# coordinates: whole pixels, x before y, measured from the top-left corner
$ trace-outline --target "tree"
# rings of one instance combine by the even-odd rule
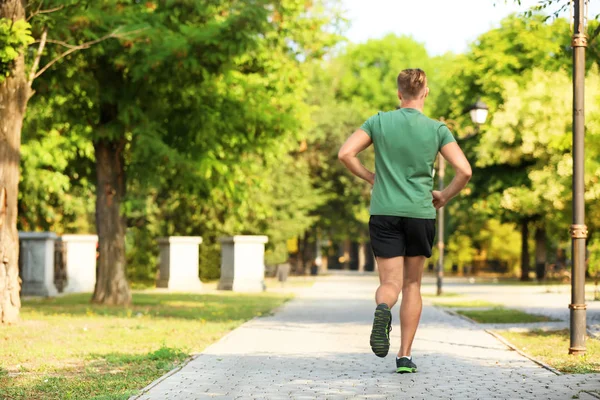
[[[0,3],[0,36],[3,40],[0,44],[0,117],[2,124],[0,128],[0,195],[0,323],[11,323],[17,320],[20,306],[18,272],[18,233],[16,228],[18,191],[21,129],[27,101],[30,95],[30,87],[27,80],[23,52],[23,48],[32,42],[28,25],[25,21],[25,4],[19,0],[8,0]]]
[[[456,214],[456,207],[466,207],[471,220],[481,218],[481,223],[472,224],[472,228],[466,227],[472,235],[477,235],[478,228],[487,218],[498,218],[502,221],[519,224],[523,233],[522,248],[523,279],[528,279],[529,253],[526,244],[529,234],[529,226],[526,231],[523,225],[544,220],[545,210],[536,208],[514,210],[503,204],[505,190],[518,188],[529,194],[533,186],[527,171],[536,163],[536,157],[531,154],[519,152],[519,148],[525,135],[521,126],[507,124],[492,131],[489,127],[498,123],[497,118],[508,119],[520,105],[522,92],[518,88],[532,85],[539,77],[535,75],[534,70],[559,71],[568,64],[570,55],[568,51],[569,45],[568,23],[560,18],[549,24],[542,15],[529,18],[512,16],[502,21],[500,28],[494,29],[480,36],[477,42],[473,44],[470,52],[456,59],[455,69],[447,70],[451,77],[438,101],[439,110],[452,120],[452,124],[459,137],[469,137],[462,144],[469,159],[476,160],[473,178],[469,186],[472,194],[467,202],[450,206],[451,214]],[[490,108],[490,122],[483,126],[477,135],[465,110],[477,97],[483,95]],[[482,140],[499,140],[507,136],[513,139],[496,150],[493,143],[483,145]],[[506,102],[512,100],[519,104],[505,112]],[[505,86],[509,80],[513,83],[510,90]],[[537,127],[527,126],[535,132]],[[560,106],[553,111],[560,113]]]
[[[0,165],[0,190],[6,200],[5,212],[6,216],[0,236],[1,244],[9,249],[4,251],[0,283],[0,322],[9,323],[18,320],[20,286],[18,280],[18,236],[16,228],[21,131],[28,101],[34,93],[32,87],[33,81],[54,64],[68,55],[111,37],[116,37],[115,32],[87,43],[71,44],[48,39],[48,28],[60,26],[64,16],[69,16],[70,12],[80,1],[68,0],[59,0],[55,2],[11,0],[0,3],[0,36],[3,40],[0,56],[0,117],[4,124],[3,131],[6,140],[0,141],[0,153],[2,161]],[[42,67],[39,65],[47,43],[51,42],[56,43],[68,48]],[[25,48],[34,42],[28,21],[33,18],[35,35],[39,37],[36,50],[31,53],[33,57],[26,69]],[[54,22],[46,15],[62,11]],[[35,24],[44,27],[35,31]],[[62,25],[62,29],[77,28],[72,26],[67,28]],[[31,7],[29,11],[26,16],[27,7]],[[45,10],[44,5],[50,7]]]
[[[115,157],[131,145],[130,171],[145,180],[152,171],[156,171],[155,158],[163,159],[171,170],[167,172],[181,191],[207,198],[214,187],[223,190],[226,199],[235,204],[248,194],[233,184],[241,175],[240,168],[251,166],[257,159],[244,157],[245,152],[252,149],[266,149],[277,138],[291,134],[300,129],[303,109],[297,96],[305,89],[299,59],[320,58],[334,36],[320,28],[330,21],[322,16],[318,6],[295,1],[277,2],[272,11],[267,1],[232,4],[225,2],[206,8],[196,2],[182,1],[177,4],[158,6],[152,10],[154,25],[161,27],[148,36],[150,47],[145,40],[132,44],[130,49],[123,51],[128,67],[126,74],[120,74],[121,58],[101,71],[112,71],[117,76],[95,77],[106,88],[119,81],[118,89],[129,88],[150,99],[161,99],[139,107],[135,101],[123,110],[122,105],[112,104],[112,118],[107,125],[118,127],[107,140],[113,143],[110,153]],[[106,166],[110,160],[98,161],[98,139],[96,139],[97,162]],[[104,301],[97,285],[95,301]],[[120,232],[114,242],[124,243],[124,237]],[[97,210],[99,215],[103,204],[99,202]],[[120,260],[124,261],[124,252],[120,252]],[[199,183],[198,176],[208,180]],[[169,108],[163,107],[164,101],[168,101]],[[108,270],[107,277],[116,276]],[[160,172],[170,169],[161,167]],[[213,19],[215,15],[225,17]]]
[[[533,16],[535,14],[544,13],[546,15],[546,20],[552,18],[559,18],[563,14],[567,12],[572,5],[572,0],[538,0],[538,4],[534,5],[524,12],[524,16],[529,17]],[[600,33],[600,26],[598,26],[589,37],[592,39],[596,38]],[[522,5],[522,0],[504,0],[505,3],[509,1]],[[600,16],[599,14],[593,17],[597,20]]]
[[[122,210],[136,208],[137,200],[171,178],[173,187],[206,196],[216,187],[238,202],[247,195],[237,193],[234,183],[241,174],[227,175],[228,165],[246,151],[257,148],[267,149],[281,135],[294,136],[302,126],[305,110],[296,96],[307,88],[301,70],[302,60],[319,59],[337,39],[325,25],[334,24],[335,16],[320,2],[297,1],[207,2],[182,0],[168,3],[126,1],[89,4],[87,9],[74,7],[78,2],[35,2],[31,15],[40,48],[33,62],[34,67],[42,60],[48,64],[31,78],[45,71],[44,81],[36,81],[36,90],[49,98],[68,98],[63,104],[47,102],[69,127],[61,132],[74,142],[86,136],[93,144],[94,154],[79,154],[55,161],[60,163],[63,178],[89,170],[89,160],[95,160],[97,177],[97,228],[100,239],[100,255],[95,301],[111,304],[128,303],[130,296],[125,276],[124,238],[126,222]],[[151,186],[126,199],[126,171],[133,182],[148,182]],[[42,116],[31,127],[40,132],[52,132],[58,123]],[[12,294],[18,300],[16,254],[11,257]],[[29,170],[39,164],[33,140]],[[27,220],[36,225],[45,225],[33,211]],[[23,47],[32,40],[28,37],[15,53],[22,62]],[[70,163],[81,163],[81,169],[71,175]],[[45,210],[52,210],[54,202],[40,203]],[[10,67],[11,79],[21,70]],[[67,188],[66,180],[62,178],[59,190]],[[9,212],[9,219],[16,222],[16,212]],[[111,37],[120,37],[120,41],[102,42]],[[24,9],[14,16],[23,20]],[[18,172],[18,160],[10,167]],[[9,206],[16,206],[16,200],[9,199]],[[227,113],[235,118],[222,119]],[[55,36],[46,40],[49,31]]]

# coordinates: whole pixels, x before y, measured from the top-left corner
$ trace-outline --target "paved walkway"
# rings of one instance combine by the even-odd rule
[[[137,398],[146,400],[223,398],[230,399],[509,399],[570,399],[578,395],[580,399],[595,399],[585,391],[600,390],[600,375],[556,375],[512,351],[477,326],[430,306],[425,306],[413,353],[420,372],[414,374],[395,374],[394,346],[386,359],[379,359],[371,353],[368,340],[374,307],[373,295],[377,282],[373,277],[334,277],[320,281],[286,305],[274,316],[256,319],[240,327],[196,357],[178,372],[160,381]],[[394,315],[393,344],[399,344],[399,331],[396,305]]]

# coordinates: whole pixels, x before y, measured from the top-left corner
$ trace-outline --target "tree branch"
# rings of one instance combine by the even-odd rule
[[[111,38],[119,38],[142,31],[143,29],[132,31],[125,33],[120,33],[121,28],[117,28],[112,32],[106,35],[95,40],[83,43],[79,45],[71,45],[63,42],[59,44],[67,45],[65,46],[70,48],[49,62],[35,74],[33,79],[36,79],[52,66],[53,64],[67,56],[72,53],[79,50],[87,49],[94,45]]]
[[[38,15],[43,14],[51,13],[62,10],[65,6],[63,5],[50,9],[42,10],[38,10],[30,15],[27,19],[27,21]]]
[[[32,15],[31,16],[27,18],[27,22],[28,21],[41,10],[42,6],[44,2],[44,0],[40,0],[40,2],[36,11],[37,12],[32,13]]]
[[[43,2],[42,0],[37,10],[30,15],[27,19],[27,21],[28,21],[38,15],[51,13],[59,11],[65,8],[66,7],[74,7],[78,6],[81,2],[82,1],[77,1],[76,3],[70,4],[66,6],[63,4],[59,6],[53,8],[41,10],[43,9],[41,9]]]
[[[46,42],[48,43],[57,44],[70,49],[77,47],[79,46],[77,45],[73,45],[63,41],[55,40],[51,39],[47,39]],[[40,43],[41,41],[41,39],[33,42],[34,44],[36,43]]]
[[[29,75],[28,84],[31,89],[34,78],[35,80],[37,70],[39,66],[40,60],[46,44],[47,38],[47,28],[44,28],[40,40],[40,42],[32,68]]]
[[[11,24],[9,28],[9,31],[12,31],[15,21],[17,8],[18,2],[16,2],[14,3],[13,12],[11,18]]]
[[[600,34],[600,24],[599,24],[594,31],[590,37],[590,43],[594,41]]]

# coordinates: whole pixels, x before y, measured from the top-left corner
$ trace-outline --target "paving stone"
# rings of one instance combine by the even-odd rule
[[[395,357],[399,344],[398,304],[394,310],[394,329],[391,334],[393,346],[385,359],[375,358],[368,345],[374,307],[373,296],[378,281],[371,277],[331,277],[319,281],[309,290],[305,290],[294,300],[288,303],[275,315],[250,321],[204,351],[178,372],[168,377],[136,398],[142,400],[176,399],[183,400],[212,398],[235,399],[447,399],[569,399],[585,390],[600,390],[600,374],[576,375],[556,375],[506,347],[478,326],[426,304],[413,348],[413,356],[419,372],[415,374],[395,374]]]

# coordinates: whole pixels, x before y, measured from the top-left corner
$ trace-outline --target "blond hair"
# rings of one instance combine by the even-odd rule
[[[398,89],[404,99],[409,100],[414,100],[422,95],[427,83],[427,78],[425,72],[420,69],[406,69],[401,71],[397,79]]]

